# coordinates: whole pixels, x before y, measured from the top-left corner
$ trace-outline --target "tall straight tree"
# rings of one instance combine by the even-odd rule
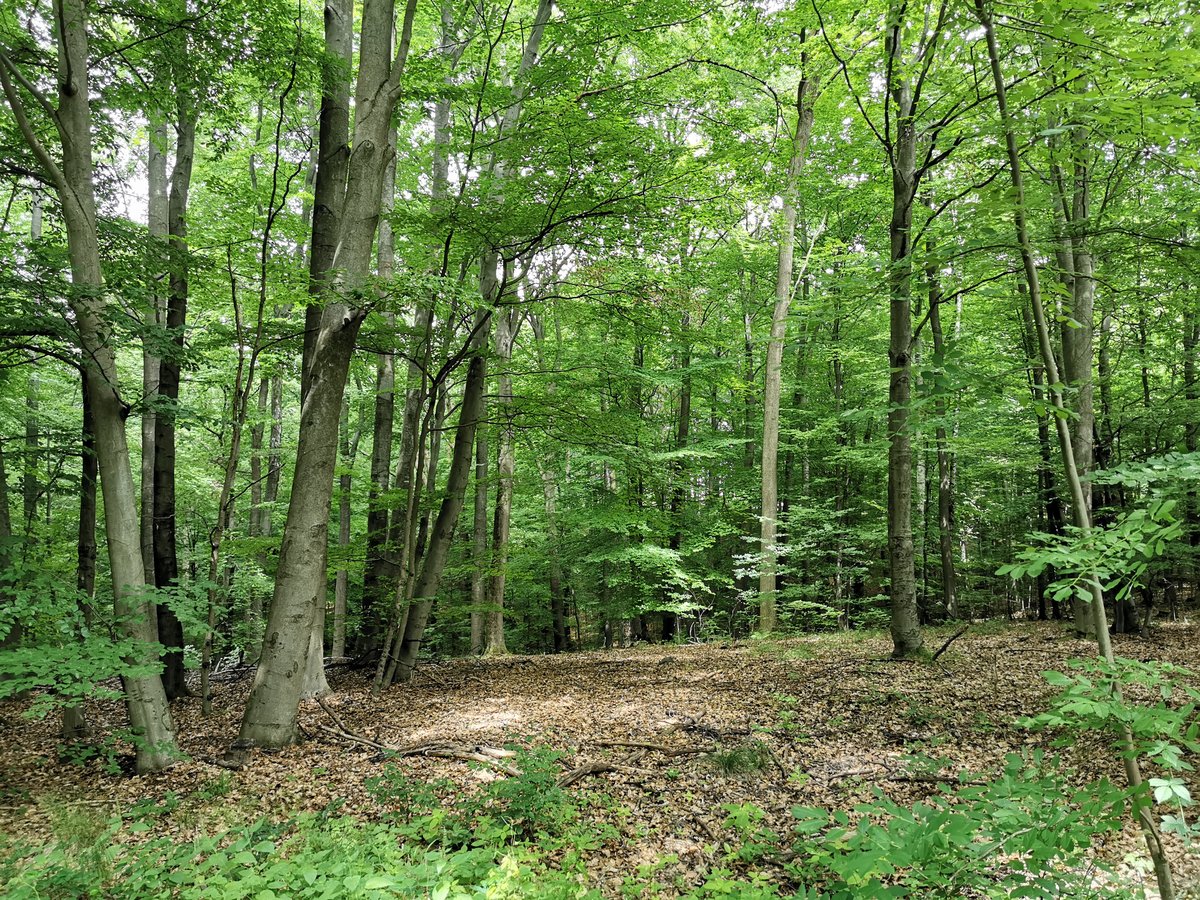
[[[791,151],[783,190],[775,294],[765,368],[761,486],[761,551],[759,593],[758,631],[766,635],[777,628],[776,589],[778,562],[777,534],[778,510],[778,467],[783,348],[793,293],[795,235],[797,218],[796,197],[800,176],[806,157],[814,119],[813,105],[819,92],[819,80],[808,72],[808,53],[803,49],[801,56],[802,75],[796,90],[795,105],[795,124],[791,131]]]
[[[55,106],[5,53],[0,52],[0,82],[22,136],[58,194],[66,227],[71,280],[68,300],[75,323],[93,410],[96,454],[101,480],[110,571],[118,626],[151,657],[157,647],[153,611],[144,596],[145,582],[135,490],[125,426],[128,404],[121,395],[100,254],[94,176],[88,19],[86,0],[55,0],[53,23],[56,44],[58,102]],[[153,772],[171,765],[178,755],[166,694],[159,676],[139,674],[123,679],[130,720],[137,737],[137,771]],[[28,113],[30,99],[48,119],[59,141],[57,159],[43,140]]]

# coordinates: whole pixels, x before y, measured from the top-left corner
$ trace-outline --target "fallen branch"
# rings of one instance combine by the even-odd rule
[[[969,626],[965,626],[957,632],[949,637],[933,655],[930,661],[935,662],[946,651],[953,641],[965,634],[969,630]]]
[[[656,752],[669,757],[689,755],[695,755],[714,752],[717,748],[713,745],[690,747],[674,748],[666,745],[649,742],[627,741],[598,741],[596,746],[618,748],[638,748]]]
[[[406,757],[411,756],[428,756],[478,762],[510,776],[517,776],[521,774],[518,770],[499,760],[515,756],[514,751],[482,746],[466,747],[442,742],[400,747],[386,744],[350,730],[322,699],[319,703],[338,728],[319,725],[320,730],[340,739],[370,747],[392,756]]]

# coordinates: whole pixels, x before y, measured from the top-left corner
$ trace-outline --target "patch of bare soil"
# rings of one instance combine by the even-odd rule
[[[422,666],[412,683],[371,698],[367,673],[335,668],[329,673],[333,696],[303,705],[300,719],[309,741],[278,753],[255,753],[248,767],[230,774],[216,764],[235,735],[251,678],[216,683],[213,716],[203,719],[198,698],[179,701],[173,707],[180,743],[191,759],[159,775],[133,778],[104,772],[98,760],[78,765],[59,760],[56,722],[25,720],[20,703],[0,704],[0,832],[45,837],[56,809],[74,803],[114,809],[174,792],[179,804],[159,825],[183,838],[192,831],[321,808],[341,798],[343,811],[371,818],[384,813],[363,786],[387,764],[377,746],[450,750],[450,756],[409,755],[396,763],[412,777],[450,779],[468,793],[509,763],[501,756],[480,767],[461,758],[512,744],[564,751],[562,784],[590,795],[584,813],[620,834],[587,855],[590,876],[607,893],[616,893],[622,877],[642,864],[661,865],[660,882],[695,882],[710,865],[724,865],[722,843],[735,840],[725,826],[725,804],[753,803],[767,812],[766,826],[786,834],[794,805],[849,809],[879,789],[901,804],[918,801],[958,777],[987,778],[1009,753],[1030,747],[1065,753],[1079,784],[1104,776],[1121,781],[1120,763],[1101,741],[1076,741],[1066,752],[1051,750],[1052,736],[1024,730],[1014,720],[1043,710],[1051,692],[1039,673],[1095,651],[1050,623],[971,629],[934,662],[890,662],[888,641],[856,635],[799,638],[776,642],[651,647],[553,656],[462,659]],[[1150,640],[1115,637],[1118,655],[1196,666],[1200,626],[1163,625]],[[1181,886],[1200,890],[1200,860],[1173,839],[1168,846]],[[1098,851],[1113,862],[1145,851],[1132,826]],[[119,703],[98,703],[88,710],[90,723],[103,733],[124,725]],[[757,747],[766,746],[753,771],[731,772],[729,751]],[[936,772],[912,764],[913,755],[946,760]],[[928,635],[934,649],[952,632]],[[1200,781],[1191,773],[1192,794],[1200,797]]]

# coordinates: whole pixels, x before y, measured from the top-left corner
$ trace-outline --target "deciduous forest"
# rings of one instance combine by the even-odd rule
[[[0,890],[17,898],[607,898],[1200,897],[1195,763],[1200,751],[1200,626],[1200,178],[1196,7],[1145,0],[259,0],[4,0],[0,13]]]

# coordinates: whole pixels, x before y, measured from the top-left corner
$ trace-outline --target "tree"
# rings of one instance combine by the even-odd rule
[[[0,83],[22,135],[58,194],[67,231],[72,283],[68,301],[75,320],[94,421],[96,453],[103,492],[107,543],[117,619],[126,635],[144,645],[146,654],[153,654],[155,629],[144,590],[145,582],[136,503],[125,425],[127,406],[120,393],[121,384],[115,363],[98,239],[92,152],[92,117],[89,84],[89,42],[87,9],[82,0],[56,0],[54,8],[59,102],[55,107],[7,54],[0,55]],[[137,771],[156,771],[169,766],[177,757],[174,733],[165,692],[158,677],[127,677],[125,691],[130,720],[137,737]],[[59,143],[57,159],[43,142],[29,116],[26,98],[30,98],[52,124]]]

